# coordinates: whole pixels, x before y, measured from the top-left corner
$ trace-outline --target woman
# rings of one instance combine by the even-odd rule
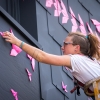
[[[73,76],[78,80],[84,84],[88,81],[99,76],[100,76],[100,66],[98,62],[100,58],[99,46],[99,42],[96,36],[92,34],[85,36],[82,34],[77,32],[75,33],[69,33],[69,34],[64,41],[62,48],[63,54],[65,55],[61,55],[59,56],[47,53],[41,50],[26,43],[25,43],[19,39],[9,32],[4,32],[3,35],[3,39],[4,37],[6,41],[16,45],[21,48],[27,53],[38,61],[44,63],[59,66],[63,66],[68,67],[71,71]]]

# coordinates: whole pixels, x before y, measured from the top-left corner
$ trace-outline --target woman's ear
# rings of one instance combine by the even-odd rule
[[[75,47],[75,51],[78,52],[80,52],[80,45],[76,45]]]

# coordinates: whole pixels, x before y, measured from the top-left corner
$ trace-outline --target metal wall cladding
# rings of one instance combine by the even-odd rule
[[[40,100],[40,91],[39,74],[38,63],[39,62],[35,61],[35,69],[34,73],[31,66],[31,62],[27,57],[26,53],[23,51],[21,52],[16,56],[15,57],[10,55],[11,50],[12,48],[11,44],[7,42],[3,39],[1,35],[0,36],[0,81],[1,79],[0,84],[0,100],[14,100],[14,98],[10,90],[12,89],[18,93],[18,99],[21,100]],[[10,31],[11,28],[13,32],[15,36],[16,36],[23,41],[29,44],[39,47],[41,45],[37,43],[36,42],[33,37],[31,37],[29,33],[24,29],[8,14],[0,7],[0,32]],[[27,73],[25,69],[26,67],[32,74],[32,81],[30,82],[28,78]]]
[[[92,13],[91,11],[87,9],[87,7],[83,5],[82,0],[80,3],[80,0],[62,0],[65,6],[67,14],[68,14],[69,18],[67,23],[62,23],[62,19],[63,15],[61,13],[59,17],[55,16],[54,15],[55,8],[53,4],[51,7],[46,7],[46,1],[41,0],[36,2],[37,18],[38,36],[38,40],[39,42],[42,46],[44,51],[46,51],[46,52],[58,55],[61,55],[62,53],[61,48],[63,40],[65,39],[68,34],[68,32],[70,32],[72,28],[71,15],[69,8],[70,7],[71,7],[76,17],[77,18],[75,18],[78,25],[78,29],[76,30],[80,31],[79,27],[80,23],[78,15],[79,14],[83,21],[85,28],[86,32],[88,33],[89,31],[87,27],[86,23],[88,23],[92,29],[93,30],[95,30],[95,26],[91,23],[91,17],[93,17]],[[55,66],[51,65],[43,64],[40,63],[41,68],[40,66],[41,85],[41,89],[42,99],[46,100],[53,99],[51,100],[56,100],[56,98],[59,100],[68,100],[66,99],[73,100],[86,100],[89,98],[84,94],[83,90],[80,90],[81,94],[81,96],[77,96],[76,92],[75,91],[72,95],[70,92],[70,91],[73,87],[74,86],[73,81],[73,77],[68,69],[67,71],[64,66]],[[62,80],[66,85],[67,83],[67,88],[68,92],[66,93],[62,88],[61,84]],[[96,5],[97,2],[98,1],[94,1]],[[54,2],[56,1],[50,0]],[[84,1],[86,4],[86,0]],[[56,93],[56,94],[54,93],[55,91]],[[52,93],[50,92],[53,91]],[[57,98],[56,96],[57,93]],[[60,90],[60,94],[59,92]]]

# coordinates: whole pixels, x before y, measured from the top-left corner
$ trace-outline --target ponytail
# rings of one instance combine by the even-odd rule
[[[88,52],[88,54],[90,57],[94,57],[98,60],[100,60],[100,42],[97,37],[93,34],[89,34],[88,36],[87,34],[87,39],[88,39],[90,44],[90,48]]]

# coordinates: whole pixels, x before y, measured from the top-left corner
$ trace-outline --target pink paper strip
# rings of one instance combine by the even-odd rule
[[[94,33],[93,32],[88,23],[86,23],[89,31],[90,33]]]
[[[0,32],[1,37],[3,34],[3,32]]]
[[[28,74],[29,81],[31,81],[31,77],[32,75],[26,67],[27,76]]]
[[[16,56],[23,50],[21,49],[17,46],[13,44],[12,43],[12,48],[10,54],[12,56]],[[12,29],[10,29],[11,34],[13,34],[14,36]]]
[[[67,13],[66,8],[62,0],[61,0],[62,12],[63,16],[62,21],[62,23],[67,23],[67,22],[69,18]],[[66,19],[66,20],[65,21],[65,19]]]
[[[75,32],[76,32],[78,27],[77,22],[76,24],[76,20],[75,17],[76,19],[75,15],[72,10],[70,6],[70,11],[72,19],[71,18],[72,25],[73,23],[72,30],[70,31]]]
[[[18,100],[18,95],[17,97],[18,93],[12,89],[11,90],[11,91],[15,99],[16,100]]]
[[[76,18],[75,15],[72,10],[71,7],[69,7],[71,15],[72,18]]]
[[[84,24],[79,14],[78,15],[80,23],[80,26],[79,27],[82,33],[84,33],[86,36],[86,32]]]
[[[75,18],[72,18],[71,21],[73,25],[72,28],[72,32],[76,32],[78,27],[77,23],[76,22]]]
[[[67,85],[64,85],[63,80],[62,82],[62,87],[65,92],[69,92],[66,90]]]
[[[12,43],[12,47],[10,55],[12,56],[16,56],[23,50],[21,49],[17,46],[13,44]]]
[[[97,30],[100,34],[100,22],[96,21],[98,20],[92,19],[91,19],[93,23],[96,27]]]
[[[61,8],[58,0],[55,0],[55,3],[53,3],[55,8],[54,15],[55,16],[57,17],[60,16],[61,12]]]
[[[31,57],[31,56],[27,54],[27,56],[30,60],[32,65],[32,69],[34,72],[35,68],[35,59]]]
[[[53,3],[53,0],[46,0],[46,7],[51,7]]]

